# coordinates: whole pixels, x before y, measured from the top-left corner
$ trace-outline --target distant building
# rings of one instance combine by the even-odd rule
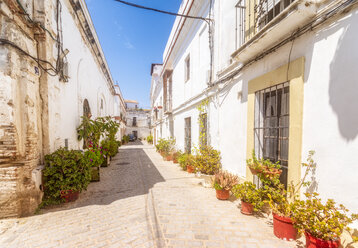
[[[128,135],[132,134],[136,137],[142,139],[147,137],[150,133],[150,110],[139,108],[139,104],[137,101],[133,100],[125,100],[126,110],[126,135]]]

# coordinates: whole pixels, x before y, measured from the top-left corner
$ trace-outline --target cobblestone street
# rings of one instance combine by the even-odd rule
[[[237,205],[229,201],[220,201],[215,198],[215,190],[198,185],[202,181],[191,174],[181,171],[179,167],[171,162],[165,162],[155,151],[152,146],[143,145],[138,142],[121,147],[117,156],[113,158],[110,166],[106,168],[101,168],[101,181],[90,184],[87,191],[81,193],[80,197],[76,202],[64,204],[60,207],[43,210],[40,215],[25,218],[4,220],[0,221],[0,248],[32,248],[39,247],[43,248],[60,247],[72,248],[81,247],[113,247],[117,248],[128,247],[236,247],[240,248],[249,247],[276,248],[297,247],[297,243],[282,241],[275,237],[268,219],[242,215]]]

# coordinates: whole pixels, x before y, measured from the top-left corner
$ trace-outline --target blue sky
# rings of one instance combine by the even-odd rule
[[[86,0],[87,5],[108,63],[114,80],[118,83],[125,99],[138,100],[142,107],[150,107],[149,95],[151,79],[150,74],[150,67],[152,63],[162,63],[162,55],[173,24],[176,16],[171,16],[127,6],[112,0]],[[129,2],[174,12],[178,12],[181,0],[126,0]]]

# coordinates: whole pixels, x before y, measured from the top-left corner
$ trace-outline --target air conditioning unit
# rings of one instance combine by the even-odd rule
[[[69,64],[68,62],[64,62],[63,65],[62,74],[64,82],[68,82],[69,76]]]

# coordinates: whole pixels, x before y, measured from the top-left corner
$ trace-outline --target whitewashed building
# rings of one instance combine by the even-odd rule
[[[163,132],[163,82],[161,74],[162,72],[162,64],[152,64],[151,69],[151,78],[152,76],[151,83],[150,95],[151,113],[151,132],[153,136],[153,142],[155,145],[158,139],[167,136]],[[165,132],[168,129],[164,129]]]
[[[91,113],[93,119],[100,116],[125,116],[124,102],[119,87],[114,85],[109,69],[84,0],[37,1],[27,0],[5,0],[0,3],[0,142],[0,217],[20,216],[33,214],[41,200],[42,195],[41,186],[41,174],[38,167],[43,164],[45,155],[50,153],[61,147],[67,147],[71,149],[82,149],[82,142],[78,142],[76,129],[80,123],[80,116]],[[123,132],[124,120],[121,125]]]
[[[150,110],[140,108],[139,105],[138,101],[132,100],[125,100],[126,108],[126,135],[132,135],[137,138],[139,139],[143,139],[149,136],[150,134]]]
[[[258,156],[281,162],[284,170],[280,180],[285,183],[299,180],[303,174],[301,163],[305,161],[310,150],[316,151],[314,158],[317,164],[317,168],[312,176],[313,183],[310,189],[318,191],[324,199],[332,198],[352,210],[358,210],[358,166],[355,159],[355,154],[358,150],[358,89],[356,64],[358,60],[358,14],[357,1],[348,0],[342,1],[319,0],[315,1],[299,0],[220,0],[214,1],[192,0],[183,0],[179,13],[211,19],[214,21],[177,17],[163,55],[163,66],[160,74],[162,79],[157,79],[163,89],[154,94],[155,90],[151,90],[151,99],[154,104],[162,96],[164,106],[169,105],[164,111],[161,123],[173,121],[172,130],[179,149],[189,151],[199,143],[199,112],[196,107],[206,99],[210,100],[205,111],[206,129],[208,134],[207,142],[215,148],[221,151],[223,168],[235,173],[251,181],[254,178],[246,166],[246,159],[250,158],[253,148]],[[166,137],[172,136],[168,126],[162,125]]]

